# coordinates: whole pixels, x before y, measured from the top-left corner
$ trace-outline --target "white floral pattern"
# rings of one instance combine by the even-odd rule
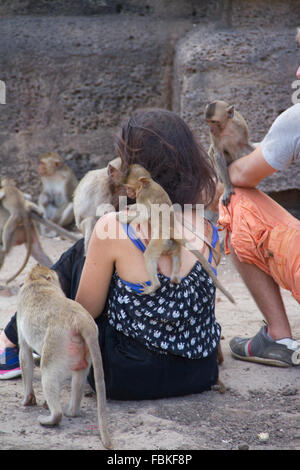
[[[163,354],[169,353],[184,357],[197,359],[209,356],[217,347],[220,339],[221,328],[215,318],[214,312],[215,306],[215,287],[211,279],[200,263],[196,262],[189,274],[178,284],[172,284],[166,276],[159,274],[161,286],[155,293],[148,295],[140,294],[121,280],[115,270],[113,275],[108,297],[108,317],[110,324],[125,335],[133,338],[140,342],[150,349]]]

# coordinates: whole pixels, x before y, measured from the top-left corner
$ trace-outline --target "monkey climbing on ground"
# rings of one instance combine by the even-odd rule
[[[123,180],[123,183],[127,191],[128,197],[136,199],[136,205],[130,206],[130,210],[137,211],[144,209],[141,214],[137,214],[131,215],[125,212],[118,212],[117,219],[122,223],[129,223],[136,218],[149,220],[151,227],[151,238],[144,253],[145,261],[151,284],[150,286],[145,284],[143,294],[150,294],[160,287],[160,283],[157,273],[158,258],[164,253],[169,253],[172,257],[172,265],[171,282],[180,283],[179,271],[181,264],[181,247],[184,246],[197,257],[216,285],[232,303],[236,303],[231,295],[222,285],[215,275],[209,263],[199,250],[194,249],[191,245],[176,228],[175,224],[176,218],[172,203],[166,191],[157,183],[152,179],[150,173],[140,165],[136,164],[130,166],[128,171]]]
[[[246,153],[254,150],[256,144],[250,144],[248,136],[248,126],[242,115],[235,110],[233,105],[230,105],[224,101],[214,101],[206,106],[205,111],[205,117],[209,127],[211,144],[208,153],[217,169],[218,175],[221,179],[224,185],[224,193],[222,199],[223,205],[228,205],[232,194],[234,194],[234,189],[230,180],[227,167],[231,163],[236,159],[242,156],[242,152]]]
[[[121,165],[121,160],[119,157],[111,161],[105,168],[89,171],[81,180],[75,190],[73,201],[75,221],[77,227],[84,236],[85,252],[86,253],[92,232],[97,221],[105,212],[105,207],[113,207],[117,210],[120,185],[116,178],[111,178],[111,173],[116,169],[120,169]]]
[[[63,414],[60,402],[60,390],[63,379],[72,376],[71,398],[64,415],[73,417],[78,415],[88,373],[92,362],[94,372],[97,397],[98,420],[100,436],[103,444],[106,448],[112,448],[107,426],[106,405],[106,395],[101,354],[98,342],[98,328],[93,318],[79,303],[67,298],[61,289],[56,272],[48,268],[38,265],[32,268],[18,294],[17,323],[20,350],[19,354],[24,386],[24,397],[23,406],[36,405],[36,400],[32,384],[34,363],[32,354],[33,350],[42,356],[40,363],[43,393],[50,411],[50,416],[39,416],[40,425],[53,426],[59,424]]]
[[[72,223],[74,219],[73,206],[73,194],[78,183],[78,181],[74,173],[59,154],[55,152],[49,152],[42,154],[39,158],[38,172],[41,178],[43,188],[38,200],[38,204],[43,210],[44,217],[62,227],[67,226]]]
[[[0,196],[0,200],[2,208],[1,215],[2,221],[5,221],[2,231],[2,249],[0,252],[0,268],[4,261],[5,257],[9,252],[13,246],[26,242],[27,247],[27,251],[25,259],[21,267],[16,274],[6,281],[8,283],[17,277],[25,267],[31,254],[43,264],[50,266],[52,262],[42,250],[35,227],[30,218],[30,209],[40,213],[40,209],[35,204],[30,201],[25,200],[23,193],[17,189],[15,180],[8,178],[1,179]],[[8,218],[5,220],[3,209],[8,212]]]

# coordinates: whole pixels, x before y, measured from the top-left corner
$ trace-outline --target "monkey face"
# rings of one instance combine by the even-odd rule
[[[210,132],[216,137],[218,137],[220,134],[222,130],[222,127],[220,121],[216,120],[207,120],[207,123],[210,129]]]
[[[138,190],[136,191],[135,187],[131,185],[126,184],[125,186],[124,184],[124,186],[126,190],[127,197],[131,199],[135,199],[138,192]]]
[[[62,158],[55,152],[48,152],[46,153],[41,155],[39,159],[38,172],[41,176],[52,176],[56,171],[64,167],[64,162]]]
[[[226,102],[222,101],[214,101],[206,106],[205,111],[205,117],[210,129],[210,131],[215,137],[219,137],[221,133],[225,128],[228,122],[228,120],[233,118],[234,114],[234,106],[230,105]]]
[[[46,176],[47,174],[47,169],[46,165],[44,161],[41,161],[39,165],[38,166],[38,172],[40,175],[41,176]]]
[[[48,159],[41,160],[39,165],[38,167],[38,171],[41,176],[52,176],[56,171],[62,167],[61,162],[56,160],[52,158],[48,158]]]

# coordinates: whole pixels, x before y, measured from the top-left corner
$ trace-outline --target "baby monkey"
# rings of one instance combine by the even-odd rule
[[[27,406],[36,404],[32,383],[34,366],[32,352],[34,350],[41,355],[41,372],[43,393],[50,411],[50,416],[39,416],[39,423],[45,426],[53,426],[59,423],[62,417],[62,410],[59,397],[61,385],[65,378],[72,376],[71,399],[65,415],[74,417],[78,415],[86,381],[91,363],[93,364],[97,397],[98,418],[100,434],[103,445],[107,448],[112,448],[111,442],[107,429],[106,404],[106,395],[101,354],[98,342],[98,328],[92,316],[78,303],[67,298],[61,288],[56,272],[46,267],[36,265],[32,269],[19,292],[17,312],[17,324],[20,350],[19,354],[25,394],[23,404]]]
[[[136,204],[130,207],[130,211],[135,209],[138,213],[142,207],[141,213],[132,215],[125,212],[118,212],[117,219],[122,223],[129,223],[136,219],[140,220],[145,219],[150,221],[151,229],[151,238],[144,253],[145,262],[151,283],[151,286],[144,284],[143,294],[150,294],[160,287],[157,271],[159,257],[164,253],[172,255],[172,265],[171,282],[180,283],[180,279],[179,272],[181,264],[181,247],[184,246],[198,258],[202,265],[216,285],[232,303],[236,303],[229,292],[224,288],[215,275],[210,264],[199,250],[193,249],[189,241],[184,239],[179,231],[175,226],[176,220],[175,212],[170,199],[165,190],[157,183],[152,179],[150,174],[143,166],[136,164],[132,164],[129,168],[128,172],[123,179],[123,183],[126,188],[128,197],[136,200]]]
[[[224,185],[224,193],[222,199],[223,204],[227,206],[230,201],[231,195],[234,194],[234,189],[230,180],[227,166],[238,158],[242,156],[242,152],[246,153],[254,151],[255,145],[250,143],[248,139],[248,126],[242,115],[235,110],[233,106],[224,101],[214,101],[206,106],[205,111],[205,117],[210,129],[210,137],[211,143],[208,153],[217,169],[218,175],[221,179]]]

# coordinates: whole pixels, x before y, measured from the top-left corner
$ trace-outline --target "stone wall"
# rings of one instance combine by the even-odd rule
[[[152,106],[165,107],[179,112],[195,130],[203,144],[208,147],[208,131],[203,119],[204,104],[213,99],[225,99],[235,104],[247,119],[252,140],[259,141],[279,113],[291,105],[292,86],[300,55],[295,39],[296,26],[300,25],[300,0],[151,0],[144,2],[137,0],[2,0],[0,7],[0,79],[6,83],[6,105],[0,104],[0,156],[1,174],[18,177],[21,188],[36,196],[40,186],[36,170],[38,154],[54,149],[66,159],[80,179],[88,169],[104,166],[114,155],[113,136],[122,120],[136,108]],[[268,178],[261,187],[268,192],[292,191],[297,204],[300,187],[300,165],[295,165],[289,170]]]

